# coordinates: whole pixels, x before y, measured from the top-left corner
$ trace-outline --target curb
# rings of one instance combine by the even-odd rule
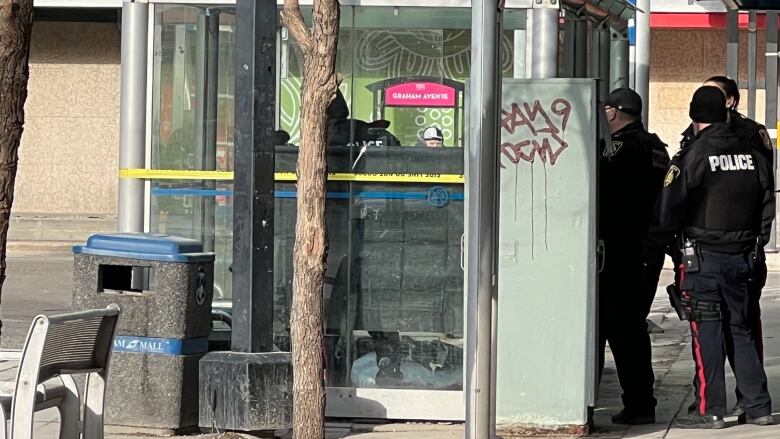
[[[17,241],[8,241],[6,246],[7,256],[36,255],[34,254],[56,255],[71,255],[73,246],[80,243],[79,241]]]

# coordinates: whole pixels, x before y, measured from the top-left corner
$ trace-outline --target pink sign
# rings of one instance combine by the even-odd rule
[[[395,85],[387,88],[385,92],[385,106],[422,107],[454,107],[456,100],[456,89],[439,83],[423,82],[409,82]]]

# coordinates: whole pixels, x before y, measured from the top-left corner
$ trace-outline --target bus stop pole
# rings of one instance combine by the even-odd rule
[[[649,125],[648,113],[649,103],[649,85],[650,41],[650,0],[637,0],[636,5],[638,9],[635,15],[636,36],[635,51],[635,91],[641,96],[643,103],[642,120],[647,128]]]
[[[197,20],[196,61],[196,89],[201,98],[196,107],[196,138],[200,162],[200,169],[207,171],[216,171],[217,115],[218,91],[217,87],[219,34],[219,12],[205,8],[199,12]],[[199,205],[200,237],[204,252],[213,252],[215,247],[215,197],[207,196],[201,198]],[[216,190],[215,180],[202,181],[202,187],[207,190]]]
[[[550,5],[542,5],[542,7],[534,7],[531,11],[533,18],[533,27],[532,32],[535,39],[532,50],[532,78],[557,78],[558,70],[559,36],[559,9]]]
[[[497,0],[472,0],[472,48],[470,86],[468,165],[467,181],[468,185],[467,305],[466,414],[466,439],[488,439],[495,428],[493,393],[491,389],[493,300],[497,297],[498,277],[497,271],[499,158],[498,141],[500,93],[500,71],[498,53],[501,33],[499,4],[504,2]]]
[[[131,0],[124,0],[122,9],[120,122],[120,152],[119,165],[120,169],[145,168],[147,57],[148,3]],[[118,232],[144,232],[145,224],[144,218],[145,190],[145,180],[137,179],[120,178],[118,184]]]

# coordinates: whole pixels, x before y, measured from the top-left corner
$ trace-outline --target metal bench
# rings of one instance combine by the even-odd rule
[[[103,439],[103,409],[106,383],[116,324],[121,310],[115,304],[104,309],[50,316],[38,315],[33,321],[22,351],[0,351],[0,360],[17,360],[19,363],[15,383],[0,384],[0,412],[6,428],[0,428],[0,439],[32,439],[34,412],[56,407],[60,414],[60,439],[78,439],[83,432],[83,439]],[[81,417],[82,402],[73,375],[86,374],[83,421]]]

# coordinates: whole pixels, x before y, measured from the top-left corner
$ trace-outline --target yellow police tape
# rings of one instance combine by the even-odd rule
[[[451,184],[464,184],[464,176],[459,174],[413,173],[328,173],[328,181],[338,181],[404,183],[428,183]],[[118,177],[128,179],[175,180],[234,180],[234,172],[223,171],[177,170],[135,169],[120,169]],[[298,180],[296,174],[292,172],[277,172],[273,175],[276,181],[289,182]]]
[[[127,179],[143,179],[166,180],[233,180],[234,176],[234,172],[220,171],[179,170],[134,169],[119,169],[119,177]]]

